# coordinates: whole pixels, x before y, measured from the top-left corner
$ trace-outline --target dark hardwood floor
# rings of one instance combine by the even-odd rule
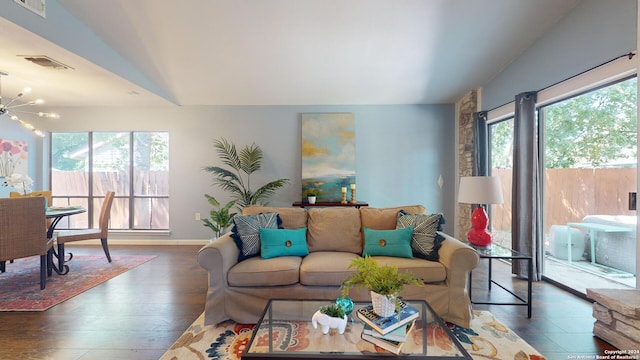
[[[616,349],[605,341],[593,336],[592,332],[594,320],[592,316],[592,303],[544,281],[533,282],[532,299],[532,317],[527,319],[527,306],[491,305],[473,305],[474,309],[491,311],[495,317],[510,328],[550,360],[585,359],[595,359],[597,355],[604,355],[606,350]],[[479,265],[473,273],[473,284],[472,292],[474,300],[490,300],[490,302],[513,302],[514,298],[494,284],[489,292],[487,284],[488,260],[482,258]],[[526,296],[527,281],[511,276],[511,265],[502,262],[493,260],[493,279],[502,285],[522,296]]]
[[[197,264],[196,255],[199,246],[110,246],[111,256],[130,254],[156,255],[156,258],[43,312],[0,312],[0,359],[92,359],[158,359],[197,317],[203,312],[207,285],[207,273]],[[68,245],[67,249],[75,255],[104,255],[100,246],[88,246]],[[73,272],[73,260],[68,264]]]
[[[44,312],[0,312],[0,359],[158,359],[196,318],[203,311],[206,291],[207,273],[196,263],[196,253],[200,246],[110,246],[112,255],[125,254],[141,254],[158,255],[155,259],[85,292]],[[604,354],[604,349],[614,349],[610,345],[592,336],[591,303],[544,282],[534,283],[532,319],[526,317],[526,307],[516,306],[474,305],[475,309],[487,309],[549,359],[569,359],[573,356]],[[522,292],[527,282],[510,277],[508,266],[494,262],[494,277]],[[486,261],[481,261],[480,267],[474,271],[474,297],[486,295]],[[103,254],[100,246],[85,246],[71,245],[73,254]],[[489,296],[495,300],[507,299],[495,286]]]

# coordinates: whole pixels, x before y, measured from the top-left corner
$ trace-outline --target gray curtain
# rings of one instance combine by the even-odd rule
[[[512,187],[512,245],[513,249],[527,255],[533,256],[533,271],[534,281],[541,280],[542,248],[542,240],[539,234],[541,230],[541,181],[539,167],[538,131],[535,105],[537,98],[537,92],[526,92],[517,95],[515,99],[514,134],[513,170]],[[521,277],[527,277],[526,262],[513,261],[513,273]]]
[[[488,131],[487,120],[487,111],[484,111],[473,113],[473,130],[474,152],[473,150],[474,158],[472,174],[474,176],[488,176],[488,140],[487,135]]]

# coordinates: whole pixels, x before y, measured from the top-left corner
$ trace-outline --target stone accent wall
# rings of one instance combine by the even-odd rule
[[[637,359],[640,354],[636,352],[630,354],[629,351],[640,351],[640,291],[635,290],[613,289],[587,289],[587,297],[595,301],[593,305],[593,316],[596,320],[594,324],[593,334],[609,343],[625,353],[621,353],[621,355],[630,355],[635,356],[630,358]]]
[[[458,109],[459,127],[459,136],[458,151],[459,167],[458,171],[460,177],[465,176],[472,176],[474,158],[473,153],[473,113],[478,111],[478,106],[477,91],[474,90],[468,93],[464,98],[460,100]],[[471,227],[471,221],[472,205],[468,204],[458,204],[458,209],[457,238],[462,241],[466,241],[466,234]]]

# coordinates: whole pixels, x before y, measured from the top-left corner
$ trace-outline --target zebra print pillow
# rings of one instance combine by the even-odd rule
[[[266,228],[277,229],[281,222],[278,213],[265,213],[254,215],[237,215],[232,218],[234,224],[231,235],[240,251],[237,261],[241,261],[251,257],[259,255],[261,246],[259,232],[259,228]]]
[[[412,237],[411,246],[414,256],[424,259],[434,261],[439,261],[439,256],[438,251],[444,239],[441,235],[437,234],[436,231],[442,231],[442,226],[445,222],[443,214],[419,215],[409,214],[402,210],[398,213],[396,229],[410,227],[414,228]]]

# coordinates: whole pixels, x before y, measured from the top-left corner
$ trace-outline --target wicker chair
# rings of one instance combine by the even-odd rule
[[[47,190],[36,190],[38,191],[33,191],[27,194],[25,194],[18,192],[13,191],[9,193],[10,198],[27,197],[43,197],[47,199],[47,204],[46,202],[47,207],[53,206],[52,205],[52,195],[51,191]],[[51,219],[46,219],[45,224],[48,229],[51,224]]]
[[[51,191],[47,190],[39,190],[37,191],[33,191],[27,194],[26,195],[19,192],[12,191],[9,195],[11,198],[20,197],[36,197],[41,196],[46,198],[47,200],[47,204],[48,206],[52,206],[52,195]]]
[[[0,268],[4,273],[6,261],[33,256],[40,256],[40,288],[45,289],[47,275],[51,274],[49,270],[52,263],[53,240],[46,238],[46,230],[44,226],[34,226],[34,224],[44,224],[45,218],[44,197],[24,197],[22,198],[5,198],[0,200]]]
[[[63,230],[58,232],[57,241],[57,247],[59,259],[64,259],[64,247],[65,243],[84,240],[99,239],[101,240],[102,246],[108,261],[111,262],[111,259],[107,243],[109,219],[114,196],[114,192],[111,191],[106,194],[101,210],[99,220],[99,229],[73,230]]]

